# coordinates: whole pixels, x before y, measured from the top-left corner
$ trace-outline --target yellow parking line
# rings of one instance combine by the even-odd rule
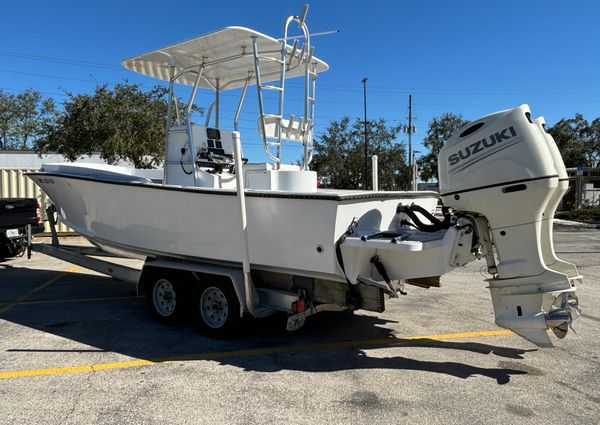
[[[43,300],[37,301],[27,301],[20,303],[23,305],[54,304],[59,303],[72,303],[85,302],[102,301],[123,300],[127,300],[145,298],[143,295],[134,295],[132,296],[124,296],[102,297],[79,298],[69,299]]]
[[[91,365],[70,366],[66,367],[0,372],[0,379],[6,379],[48,375],[54,375],[89,372],[152,365],[158,363],[191,360],[212,360],[235,357],[246,357],[273,354],[317,350],[346,348],[372,346],[377,347],[402,345],[411,340],[448,340],[511,335],[512,331],[504,329],[490,331],[481,331],[461,333],[450,333],[421,336],[411,336],[394,339],[387,338],[360,340],[338,341],[323,343],[302,344],[293,346],[271,347],[243,350],[201,353],[196,355],[179,356],[166,358],[150,359],[143,359]]]
[[[479,331],[460,333],[453,333],[439,334],[427,336],[404,337],[403,339],[409,340],[420,339],[445,340],[450,339],[462,339],[474,337],[479,337],[498,336],[509,335],[513,333],[511,330],[505,329],[497,329],[499,330],[487,331]]]
[[[133,361],[127,361],[94,365],[87,365],[66,367],[42,369],[26,370],[10,372],[0,372],[0,379],[6,379],[23,377],[49,375],[55,375],[71,373],[75,373],[90,372],[110,369],[125,368],[154,364],[154,362],[147,360],[135,360]]]
[[[33,295],[42,290],[53,283],[57,281],[69,273],[73,273],[79,267],[75,265],[71,267],[66,271],[52,278],[31,290],[21,297],[13,301],[6,304],[0,308],[0,315],[7,312],[17,305],[31,297]]]

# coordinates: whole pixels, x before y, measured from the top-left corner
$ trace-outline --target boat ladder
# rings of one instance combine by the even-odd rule
[[[259,132],[262,138],[265,151],[270,159],[274,161],[276,169],[280,168],[282,140],[302,143],[304,148],[303,157],[303,168],[307,169],[312,159],[313,149],[313,135],[316,81],[317,77],[316,63],[312,62],[314,47],[310,47],[310,35],[304,19],[308,9],[306,5],[300,16],[290,16],[286,21],[283,38],[280,40],[281,48],[279,56],[259,51],[256,37],[252,37],[252,41],[259,110]],[[286,71],[300,67],[304,67],[304,114],[297,121],[292,113],[289,118],[283,118]],[[261,62],[277,62],[279,70],[279,78],[270,84],[265,84],[261,75]],[[277,92],[277,113],[265,113],[263,90]],[[297,22],[305,35],[298,37],[288,37],[288,27],[293,22]],[[295,39],[290,52],[287,40],[291,38]],[[305,38],[301,49],[298,49],[298,38]],[[277,149],[275,153],[271,152],[273,148]],[[268,76],[273,76],[271,71]]]

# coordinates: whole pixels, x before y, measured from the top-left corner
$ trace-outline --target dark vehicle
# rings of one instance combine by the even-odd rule
[[[21,256],[26,252],[30,257],[31,249],[31,235],[42,232],[44,228],[41,222],[41,218],[38,214],[39,204],[35,198],[6,198],[0,200],[0,259]]]

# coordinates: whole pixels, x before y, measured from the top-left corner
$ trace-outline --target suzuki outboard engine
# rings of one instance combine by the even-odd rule
[[[522,105],[516,108],[487,115],[465,126],[446,142],[438,157],[441,196],[445,206],[453,208],[457,213],[474,217],[481,251],[485,256],[489,271],[493,276],[488,281],[498,325],[509,329],[541,346],[551,345],[546,329],[552,329],[557,336],[564,337],[572,321],[579,315],[578,302],[575,294],[576,284],[581,278],[574,265],[557,259],[552,243],[552,222],[555,210],[568,185],[564,164],[553,139],[544,129],[543,118],[533,121],[528,105]]]
[[[554,192],[549,201],[544,212],[544,218],[542,222],[542,245],[544,261],[548,267],[564,273],[571,278],[580,278],[580,277],[575,265],[558,259],[554,250],[553,241],[553,231],[552,226],[554,214],[563,196],[568,190],[569,184],[567,172],[558,147],[554,139],[548,132],[545,125],[545,121],[543,117],[538,117],[534,121],[542,133],[544,137],[554,162],[559,179],[557,188]]]

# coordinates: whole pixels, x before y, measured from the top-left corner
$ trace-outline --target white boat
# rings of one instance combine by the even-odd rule
[[[280,309],[291,314],[290,329],[301,325],[307,315],[323,310],[349,307],[384,311],[384,296],[397,297],[407,283],[422,286],[439,286],[439,277],[453,268],[485,256],[497,323],[541,345],[549,345],[548,328],[562,338],[579,310],[574,286],[581,278],[574,265],[558,260],[553,250],[551,218],[565,187],[558,179],[563,162],[549,133],[532,121],[527,105],[487,116],[465,126],[444,147],[439,157],[441,198],[454,211],[445,211],[443,222],[433,217],[439,193],[317,189],[317,175],[311,169],[316,80],[329,66],[316,57],[306,22],[306,6],[301,15],[287,18],[282,39],[276,39],[243,27],[230,27],[123,61],[125,68],[170,82],[163,182],[154,182],[139,171],[119,167],[73,164],[45,164],[40,171],[29,175],[48,195],[64,223],[106,251],[148,258],[140,282],[158,319],[168,321],[180,314],[188,294],[192,293],[199,326],[215,336],[230,330],[241,315],[261,316]],[[243,163],[238,122],[248,87],[256,86],[259,105],[258,129],[270,163]],[[297,77],[305,81],[302,115],[284,115],[285,81]],[[223,91],[242,88],[232,132],[219,123],[219,96]],[[199,88],[214,90],[215,98],[203,126],[191,122],[192,106]],[[304,154],[301,166],[281,164],[281,143],[301,143]],[[193,86],[189,101],[181,108],[174,93],[175,83]],[[277,95],[276,110],[268,114],[262,96],[268,91]],[[298,24],[301,36],[287,34],[291,24]],[[213,276],[226,276],[225,284]]]

